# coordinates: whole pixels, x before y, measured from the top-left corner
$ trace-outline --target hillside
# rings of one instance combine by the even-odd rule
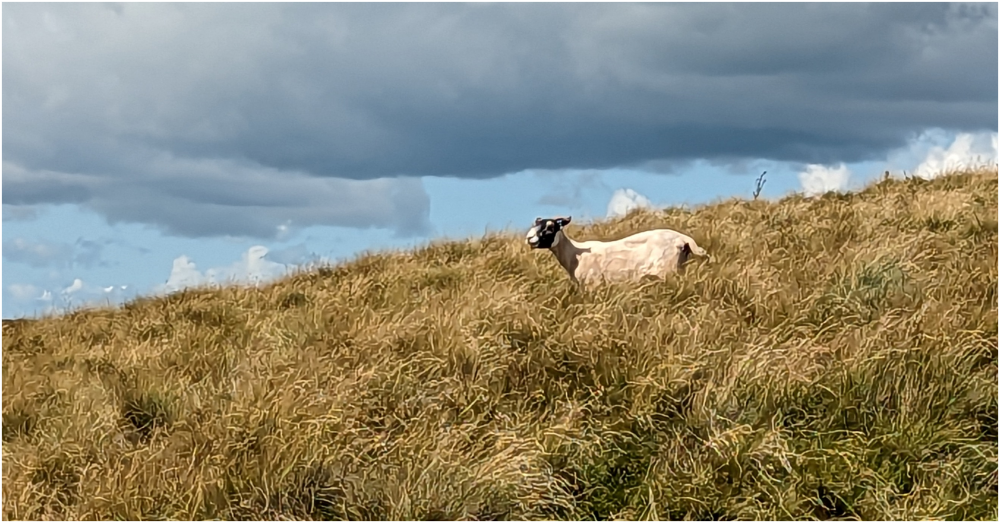
[[[618,220],[567,227],[574,239],[608,239],[661,225],[688,233],[713,255],[711,262],[694,261],[681,277],[576,290],[550,253],[528,251],[521,231],[429,246],[413,252],[372,254],[342,265],[301,272],[263,288],[190,289],[167,297],[8,325],[3,332],[3,515],[5,519],[332,519],[977,519],[997,519],[997,266],[997,169],[992,167],[923,180],[887,179],[856,193],[809,199],[794,195],[776,202],[730,200],[688,210],[638,212]]]

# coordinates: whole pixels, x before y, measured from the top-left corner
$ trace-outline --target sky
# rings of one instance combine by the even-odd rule
[[[767,170],[762,198],[857,189],[887,171],[930,177],[948,167],[997,161],[997,4],[524,3],[351,3],[5,3],[2,8],[2,316],[21,317],[169,292],[206,283],[269,281],[301,266],[349,259],[363,252],[411,248],[443,237],[456,239],[504,230],[521,233],[539,216],[572,215],[577,222],[620,215],[635,207],[693,206],[732,197],[751,197],[757,175]]]

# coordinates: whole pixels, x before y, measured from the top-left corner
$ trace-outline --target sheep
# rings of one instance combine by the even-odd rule
[[[537,218],[525,237],[531,249],[548,249],[554,254],[573,282],[579,284],[600,279],[615,280],[631,277],[654,276],[662,277],[679,270],[692,254],[711,260],[707,252],[696,244],[691,237],[669,229],[658,229],[641,232],[613,241],[574,241],[561,229],[571,222],[571,216],[545,219]]]

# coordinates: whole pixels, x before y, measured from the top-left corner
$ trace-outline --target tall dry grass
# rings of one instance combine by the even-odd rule
[[[997,169],[989,166],[937,178],[882,181],[858,193],[809,199],[795,196],[776,202],[731,200],[687,211],[639,212],[622,219],[567,229],[577,239],[610,238],[662,225],[689,233],[714,256],[710,263],[695,261],[682,276],[576,290],[550,253],[528,251],[520,231],[397,253],[367,255],[349,263],[300,273],[263,288],[195,289],[106,310],[84,311],[6,326],[3,335],[3,515],[5,519],[331,519],[926,519],[997,519]]]

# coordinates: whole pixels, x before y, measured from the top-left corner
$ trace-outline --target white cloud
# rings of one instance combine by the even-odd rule
[[[170,292],[178,290],[185,287],[198,285],[204,282],[204,277],[193,262],[186,255],[182,255],[173,260],[171,271],[166,282],[157,289],[166,292]]]
[[[653,208],[652,202],[646,197],[629,188],[623,188],[615,191],[610,200],[607,207],[607,217],[611,218],[624,216],[633,209],[640,208]]]
[[[924,178],[934,177],[951,168],[992,163],[997,161],[997,132],[967,133],[955,134],[942,129],[932,128],[924,131],[909,140],[906,146],[890,151],[887,157],[885,168],[894,174],[911,173]]]
[[[839,191],[846,187],[851,175],[850,171],[843,163],[836,167],[830,167],[814,164],[808,164],[804,172],[800,172],[798,176],[803,190],[806,196],[814,196],[821,195],[830,191]]]
[[[277,231],[275,238],[280,241],[283,241],[289,237],[294,232],[291,228],[291,221],[286,219],[286,222],[281,224],[276,227]]]
[[[80,278],[75,278],[71,285],[62,290],[62,293],[67,295],[76,293],[83,289],[84,285]]]
[[[64,312],[71,307],[79,306],[104,305],[109,303],[120,302],[127,297],[123,292],[127,286],[123,285],[97,286],[87,284],[82,278],[74,278],[68,286],[58,285],[48,288],[43,284],[10,284],[6,288],[9,298],[23,306],[35,302],[43,303],[43,308],[34,312],[51,313],[57,313]]]
[[[14,315],[25,314],[61,314],[78,307],[102,306],[112,303],[119,303],[128,296],[123,293],[125,285],[112,285],[105,287],[90,285],[80,278],[76,278],[68,285],[52,285],[56,282],[48,281],[52,287],[48,288],[42,283],[16,283],[8,285],[4,288],[4,297],[17,304]]]
[[[173,292],[188,287],[204,284],[247,283],[261,283],[275,278],[284,274],[286,265],[272,261],[266,258],[269,251],[266,247],[258,245],[249,248],[247,252],[243,253],[240,260],[228,266],[222,267],[209,268],[203,272],[199,270],[194,262],[185,255],[180,256],[174,260],[170,275],[165,283],[156,287],[153,292],[164,293]]]
[[[995,163],[997,159],[997,133],[981,133],[977,134],[959,133],[947,148],[938,145],[934,145],[930,147],[924,159],[913,172],[916,176],[926,179],[931,179],[954,169],[989,163]]]
[[[241,260],[226,268],[218,269],[210,269],[205,273],[216,282],[218,278],[224,281],[231,281],[259,283],[280,275],[284,270],[284,265],[269,260],[265,258],[269,251],[266,247],[258,245],[251,247],[241,256]]]

